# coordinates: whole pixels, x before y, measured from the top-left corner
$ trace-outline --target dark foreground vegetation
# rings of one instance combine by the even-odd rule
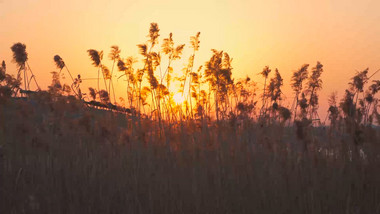
[[[324,69],[319,61],[308,76],[308,65],[304,65],[293,74],[292,85],[295,93],[294,106],[289,109],[281,105],[282,95],[282,78],[277,68],[273,77],[268,80],[271,70],[267,66],[261,73],[265,80],[262,96],[256,99],[257,89],[249,78],[237,81],[231,78],[231,66],[229,56],[214,50],[213,55],[203,70],[192,71],[192,60],[181,80],[183,89],[192,91],[181,106],[172,103],[173,95],[168,90],[171,80],[164,76],[156,78],[159,54],[150,50],[156,45],[159,30],[157,24],[151,24],[149,46],[140,45],[144,59],[144,67],[135,71],[119,57],[117,49],[113,48],[114,61],[128,79],[128,93],[124,104],[117,103],[112,95],[112,73],[101,62],[100,52],[88,50],[94,64],[104,76],[104,90],[91,88],[88,95],[81,92],[81,77],[73,78],[71,86],[61,84],[59,76],[66,63],[57,55],[54,59],[60,71],[53,74],[53,82],[47,91],[30,91],[30,85],[36,80],[28,64],[24,45],[18,43],[11,47],[19,70],[17,78],[7,74],[5,62],[1,65],[0,76],[0,213],[380,213],[380,136],[377,92],[380,88],[380,81],[370,81],[371,76],[367,77],[368,69],[355,74],[343,98],[339,101],[335,95],[331,95],[327,124],[318,118],[318,92],[322,86],[321,75]],[[163,53],[169,54],[169,62],[179,57],[183,46],[173,49],[171,35],[164,42]],[[191,39],[194,52],[198,50],[198,35]],[[147,74],[147,86],[143,86],[143,73]],[[169,64],[167,71],[172,72]]]
[[[137,118],[100,110],[89,109],[80,101],[62,97],[53,101],[46,93],[44,98],[37,97],[30,100],[13,99],[0,106],[1,118],[0,138],[1,142],[1,157],[0,208],[5,213],[380,213],[380,165],[379,130],[369,127],[363,129],[363,143],[357,146],[350,136],[323,128],[309,128],[309,141],[297,139],[294,128],[289,128],[276,124],[265,126],[249,121],[239,125],[224,121],[217,124],[199,124],[189,121],[165,126],[165,133],[156,132],[154,121],[141,120],[141,128],[137,129],[138,125]],[[306,142],[309,149],[303,149]]]

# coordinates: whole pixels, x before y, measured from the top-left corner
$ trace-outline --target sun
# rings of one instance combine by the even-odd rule
[[[182,104],[185,100],[185,99],[182,94],[183,93],[176,93],[173,97],[175,103],[178,105]]]

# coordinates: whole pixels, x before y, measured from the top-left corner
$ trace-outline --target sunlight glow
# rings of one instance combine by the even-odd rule
[[[184,95],[183,97],[182,93],[178,93],[173,96],[174,102],[178,105],[182,104],[185,100]]]

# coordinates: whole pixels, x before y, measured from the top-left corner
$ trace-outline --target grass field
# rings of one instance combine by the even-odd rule
[[[160,131],[154,121],[143,118],[140,129],[136,117],[89,108],[80,101],[64,97],[48,101],[38,98],[28,99],[12,99],[0,106],[1,171],[0,200],[2,213],[380,213],[380,185],[379,128],[366,127],[362,145],[356,145],[350,136],[332,131],[328,127],[310,128],[308,140],[297,139],[294,128],[276,124],[265,126],[248,120],[238,124],[227,121],[205,124],[194,121],[183,121],[176,124],[165,124],[164,131]]]

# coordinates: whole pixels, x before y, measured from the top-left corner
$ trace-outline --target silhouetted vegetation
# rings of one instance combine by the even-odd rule
[[[278,69],[271,70],[267,65],[261,73],[264,83],[262,87],[249,77],[234,80],[232,58],[226,52],[213,49],[209,60],[202,66],[194,68],[195,56],[200,47],[200,33],[190,37],[190,46],[192,53],[182,71],[182,76],[175,78],[173,64],[182,57],[185,44],[176,45],[171,32],[159,47],[160,29],[156,23],[151,23],[147,42],[137,45],[143,60],[140,66],[134,57],[122,58],[120,48],[112,45],[109,57],[112,62],[112,70],[108,69],[103,61],[103,52],[92,49],[87,50],[93,65],[98,69],[97,87],[88,89],[88,93],[81,93],[81,74],[74,78],[61,57],[57,54],[53,58],[58,71],[52,72],[52,81],[47,90],[40,90],[35,77],[27,64],[28,56],[25,45],[20,43],[13,44],[14,61],[17,65],[17,77],[8,74],[6,63],[2,62],[0,71],[0,209],[6,213],[380,213],[380,175],[378,171],[380,164],[380,124],[379,103],[380,80],[372,80],[369,69],[356,73],[340,101],[335,93],[330,95],[328,114],[323,122],[318,114],[319,93],[322,88],[323,65],[318,61],[309,73],[309,64],[305,64],[293,73],[290,84],[294,92],[293,107],[285,106],[282,87],[285,83]],[[115,64],[118,70],[119,77],[126,80],[126,95],[117,102],[113,82]],[[178,91],[185,100],[181,103],[176,103],[170,85],[176,83],[180,86]],[[63,68],[71,76],[72,85],[62,84],[60,78]],[[35,79],[37,90],[31,90],[30,80]],[[100,72],[105,86],[100,86]],[[167,64],[163,65],[162,57],[167,57]]]

